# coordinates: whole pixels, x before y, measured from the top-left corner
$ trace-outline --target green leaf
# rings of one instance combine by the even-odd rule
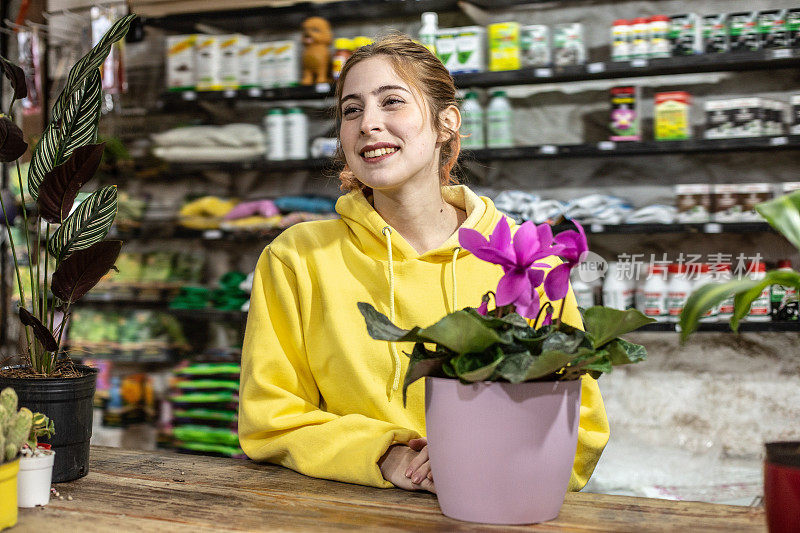
[[[36,339],[40,342],[46,351],[53,352],[58,349],[58,344],[50,330],[37,318],[23,307],[19,307],[19,316],[22,323],[27,326],[31,326]]]
[[[536,358],[532,365],[528,368],[523,381],[535,380],[552,374],[559,370],[569,363],[581,357],[595,353],[594,350],[587,348],[581,348],[575,353],[567,353],[557,350],[552,350],[544,352]]]
[[[613,368],[612,363],[607,356],[600,355],[596,360],[584,366],[583,369],[587,371],[592,373],[593,377],[600,373],[607,373],[612,372]]]
[[[411,330],[407,330],[400,328],[392,323],[389,318],[375,309],[371,304],[364,302],[358,302],[357,305],[365,320],[368,333],[373,339],[395,342],[426,342],[428,340],[416,335],[420,328],[416,327]]]
[[[683,343],[697,328],[700,320],[705,312],[729,297],[749,290],[760,283],[749,279],[735,280],[722,283],[712,283],[701,286],[690,295],[685,304],[681,314],[679,324],[681,331],[680,338]]]
[[[463,310],[484,322],[488,326],[494,329],[509,326],[514,326],[522,328],[529,328],[530,326],[526,319],[516,313],[511,313],[500,318],[487,315],[482,315],[473,308],[467,308]]]
[[[623,311],[601,306],[595,306],[586,310],[584,314],[585,331],[589,335],[595,348],[599,348],[608,342],[622,335],[630,332],[655,321],[655,319],[647,317],[637,310],[631,309]]]
[[[482,352],[491,345],[501,342],[501,338],[496,331],[490,328],[484,323],[464,310],[451,313],[447,315],[433,325],[419,330],[417,334],[428,341],[445,347],[459,354],[474,352]]]
[[[84,84],[71,94],[62,117],[55,118],[49,123],[33,153],[29,168],[28,183],[29,192],[34,200],[38,199],[40,185],[46,174],[67,161],[75,149],[94,142],[97,134],[97,127],[101,112],[101,84],[99,71],[95,71],[86,80]]]
[[[85,249],[77,251],[61,262],[53,275],[51,289],[54,295],[65,302],[72,303],[78,300],[87,292],[114,266],[122,246],[122,241],[101,241]]]
[[[610,364],[617,365],[621,365],[634,363],[645,360],[647,355],[645,347],[641,345],[629,342],[623,339],[615,339],[604,348],[608,351],[608,360]]]
[[[756,205],[756,211],[762,215],[772,226],[792,243],[796,248],[800,250],[800,190],[793,193],[776,198],[767,202]]]
[[[88,248],[94,244],[103,240],[111,227],[117,210],[117,190],[115,186],[108,186],[94,192],[80,204],[77,208],[54,233],[48,243],[48,249],[50,253],[59,263],[76,251]]]
[[[507,354],[501,362],[497,365],[496,371],[498,375],[512,383],[519,383],[525,380],[528,370],[533,364],[536,358],[528,351],[524,351],[516,353]]]
[[[9,80],[14,91],[12,97],[17,100],[27,97],[27,87],[24,72],[22,68],[10,61],[0,56],[0,67],[5,77]]]
[[[574,353],[582,343],[585,338],[584,331],[576,330],[569,334],[554,329],[545,339],[542,345],[542,352],[556,350],[568,353]]]
[[[403,389],[403,404],[406,405],[407,397],[407,390],[410,385],[419,379],[425,376],[439,376],[443,375],[442,366],[450,355],[439,352],[435,352],[425,349],[423,343],[416,343],[410,357],[409,365],[404,378]]]
[[[500,347],[496,347],[494,351],[488,351],[481,353],[469,353],[460,355],[452,361],[455,372],[462,382],[466,382],[470,383],[487,380],[493,375],[496,368],[502,361],[504,357],[503,351]]]
[[[84,183],[93,177],[100,163],[105,143],[77,147],[65,163],[54,168],[46,174],[39,189],[38,206],[41,217],[52,223],[61,223],[68,216],[78,192]]]
[[[800,274],[794,271],[773,270],[766,273],[765,277],[761,280],[751,281],[753,285],[745,290],[739,292],[735,295],[734,302],[734,314],[730,320],[731,328],[737,332],[739,323],[749,312],[752,302],[759,297],[765,288],[772,285],[781,285],[789,287],[793,287],[800,290]]]
[[[98,72],[99,67],[103,64],[111,50],[112,45],[124,37],[128,30],[131,22],[137,15],[129,14],[116,21],[109,30],[105,33],[94,47],[71,68],[66,84],[53,107],[52,114],[54,120],[60,118],[62,112],[67,106],[67,101],[70,95],[75,91],[93,74]]]

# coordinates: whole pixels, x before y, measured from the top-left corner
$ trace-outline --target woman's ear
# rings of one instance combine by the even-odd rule
[[[440,131],[437,139],[439,143],[447,142],[454,134],[457,135],[461,124],[461,116],[458,107],[454,105],[450,105],[445,109],[441,111],[439,115],[440,123],[442,126],[442,131]]]

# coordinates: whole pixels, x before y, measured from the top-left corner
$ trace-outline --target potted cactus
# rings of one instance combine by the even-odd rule
[[[53,105],[50,121],[32,154],[25,188],[18,160],[28,150],[21,131],[10,118],[15,102],[27,95],[24,72],[16,65],[0,56],[0,70],[12,86],[12,99],[7,115],[0,114],[0,163],[16,164],[22,206],[27,196],[36,202],[36,210],[21,209],[21,217],[25,229],[23,242],[14,242],[8,215],[11,207],[0,197],[16,276],[19,301],[18,315],[23,326],[27,350],[18,355],[22,364],[0,367],[0,387],[12,387],[19,396],[19,403],[30,410],[45,413],[59,428],[59,433],[48,441],[56,452],[52,482],[71,481],[87,474],[92,422],[92,406],[97,370],[83,365],[75,365],[62,351],[62,339],[70,317],[71,306],[87,292],[113,267],[121,248],[122,242],[104,240],[114,220],[117,209],[117,191],[115,186],[100,187],[72,210],[79,189],[93,177],[100,163],[103,147],[97,140],[102,98],[100,70],[114,43],[124,37],[135,14],[118,20],[89,52],[72,67],[63,90]],[[30,259],[28,266],[19,261],[23,248]]]

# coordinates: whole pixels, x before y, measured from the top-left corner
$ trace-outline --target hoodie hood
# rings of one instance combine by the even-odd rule
[[[361,191],[352,191],[337,200],[336,209],[352,234],[354,241],[363,253],[377,260],[385,261],[387,254],[387,240],[383,231],[389,225],[373,207]],[[464,185],[442,187],[442,197],[448,203],[467,212],[467,218],[460,227],[475,229],[487,237],[503,215],[495,207],[490,199],[478,196]],[[457,230],[439,247],[420,254],[398,233],[393,232],[391,239],[393,257],[395,261],[419,260],[436,263],[453,261],[453,250],[460,247]],[[459,251],[459,257],[468,251]]]

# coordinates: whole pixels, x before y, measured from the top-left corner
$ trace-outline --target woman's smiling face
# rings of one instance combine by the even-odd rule
[[[427,179],[438,181],[439,149],[437,142],[442,142],[442,135],[434,131],[429,109],[421,95],[399,76],[387,56],[377,56],[361,61],[350,69],[344,81],[340,104],[342,116],[340,131],[340,140],[347,164],[358,180],[366,186],[378,190],[392,190],[408,183],[418,183]]]

